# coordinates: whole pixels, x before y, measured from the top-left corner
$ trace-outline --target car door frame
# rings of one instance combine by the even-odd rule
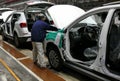
[[[12,35],[11,35],[11,19],[12,19],[12,15],[13,15],[13,13],[8,16],[5,22],[5,28],[4,29],[5,31],[4,32],[6,34],[7,37],[11,39],[11,37]],[[8,27],[7,24],[8,23],[9,26],[9,32],[7,31],[8,30],[7,28]],[[9,19],[10,19],[10,21],[8,22]],[[11,18],[11,19],[10,18]]]
[[[107,35],[109,28],[110,23],[112,18],[113,12],[114,14],[115,9],[97,9],[99,10],[91,11],[85,14],[78,19],[76,20],[72,23],[66,28],[63,30],[65,31],[64,40],[65,45],[64,49],[65,47],[64,56],[66,60],[66,61],[74,65],[73,66],[73,67],[77,66],[79,68],[86,69],[86,71],[88,71],[89,74],[89,70],[91,72],[93,70],[103,75],[103,76],[107,76],[106,77],[114,80],[115,78],[115,81],[117,76],[109,72],[105,64],[106,55],[106,51],[105,47],[106,49],[106,43],[107,45],[106,41]],[[72,58],[69,51],[70,49],[69,36],[68,32],[69,34],[69,29],[75,24],[80,21],[81,21],[87,17],[96,13],[103,12],[105,11],[108,11],[108,13],[107,17],[105,21],[105,23],[101,32],[99,41],[98,43],[99,51],[98,55],[99,54],[96,59],[94,63],[90,66],[86,66],[83,62],[79,61],[76,61],[78,60]],[[104,41],[103,39],[104,37]],[[71,64],[70,66],[72,66]],[[113,76],[115,77],[112,77]]]
[[[108,37],[108,34],[111,26],[111,22],[115,12],[116,12],[116,10],[118,10],[118,9],[111,9],[111,13],[107,19],[106,22],[107,21],[103,28],[104,28],[103,31],[102,31],[103,33],[101,34],[101,36],[100,36],[101,38],[100,38],[99,47],[100,47],[99,53],[102,54],[100,58],[101,59],[101,62],[100,63],[101,63],[101,66],[102,68],[101,68],[103,73],[103,72],[108,75],[115,78],[120,80],[120,77],[119,74],[118,75],[110,71],[108,68],[106,64],[106,61],[107,59],[106,58],[107,57],[107,42],[108,42],[108,38],[107,37]],[[103,38],[105,38],[104,41]],[[119,10],[120,10],[120,9]]]
[[[69,50],[70,50],[69,36],[68,32],[69,34],[69,29],[75,24],[80,21],[81,21],[87,17],[96,13],[107,11],[108,11],[108,15],[106,19],[105,23],[110,23],[111,20],[109,19],[112,17],[114,10],[115,9],[108,10],[110,9],[100,9],[96,10],[93,10],[89,11],[78,19],[76,20],[72,23],[66,28],[65,29],[66,33],[64,38],[65,42],[64,40],[65,44],[65,50],[64,55],[67,61],[69,61],[76,65],[80,65],[80,67],[82,63],[82,67],[86,67],[85,68],[89,69],[93,69],[101,73],[106,73],[104,72],[106,67],[105,64],[105,59],[106,55],[105,51],[106,53],[105,47],[106,49],[106,41],[105,43],[106,39],[104,39],[104,42],[103,39],[104,38],[108,37],[107,36],[107,32],[109,28],[109,24],[106,24],[102,27],[105,29],[102,29],[101,33],[103,34],[100,35],[100,39],[98,44],[99,50],[99,54],[96,59],[95,61],[91,66],[87,67],[85,66],[87,65],[84,66],[84,63],[80,61],[76,61],[76,59],[73,59],[70,54]],[[108,74],[111,75],[111,74],[112,73]],[[76,63],[77,62],[79,63]]]
[[[67,57],[65,53],[65,55],[68,61],[73,60],[71,57],[68,56],[70,56],[70,51],[69,53],[70,48],[69,50],[70,45],[69,40],[69,32],[70,28],[72,28],[77,22],[81,21],[86,18],[96,13],[107,11],[108,11],[108,9],[104,10],[105,9],[101,9],[97,10],[94,10],[93,12],[93,10],[86,13],[79,18],[72,22],[69,26],[64,29],[66,31],[64,39],[65,39],[65,47],[66,49],[65,50],[67,54]],[[71,58],[69,59],[67,58]]]

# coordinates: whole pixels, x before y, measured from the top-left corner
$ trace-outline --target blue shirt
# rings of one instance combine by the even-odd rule
[[[43,42],[45,37],[46,37],[46,30],[50,30],[52,27],[49,26],[46,22],[39,20],[38,20],[33,24],[31,34],[31,40],[34,42]]]

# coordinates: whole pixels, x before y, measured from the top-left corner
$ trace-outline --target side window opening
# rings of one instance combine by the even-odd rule
[[[13,16],[12,20],[16,19],[15,20],[15,21],[19,20],[20,14],[13,14]]]
[[[11,22],[12,16],[11,14],[6,20],[5,22],[8,24],[6,24],[6,28],[8,35],[10,32],[10,28],[9,23]]]
[[[96,58],[98,54],[98,46],[99,36],[103,25],[107,15],[107,13],[107,12],[101,12],[102,13],[97,13],[88,17],[81,21],[77,23],[71,28],[69,32],[70,46],[70,53],[72,57],[78,60],[80,60],[84,62],[88,63],[88,65],[91,65],[94,61]],[[103,17],[102,19],[103,14],[104,13],[106,13],[106,14],[104,14],[105,16],[104,20]]]
[[[108,44],[107,42],[107,49],[106,60],[106,64],[108,68],[112,71],[116,72],[120,72],[120,10],[115,12],[113,17],[111,23],[108,35],[107,40]]]
[[[20,14],[13,14],[13,16],[11,22],[11,27],[12,31],[13,31],[15,24],[15,22],[19,20]]]

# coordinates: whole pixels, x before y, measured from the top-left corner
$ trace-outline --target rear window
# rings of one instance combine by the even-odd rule
[[[13,18],[15,18],[20,19],[18,18],[22,15],[18,14],[13,14]]]

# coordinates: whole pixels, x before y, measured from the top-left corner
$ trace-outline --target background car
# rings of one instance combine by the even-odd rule
[[[59,26],[61,25],[63,29],[60,30],[55,32],[51,32],[47,33],[45,46],[46,48],[46,54],[48,57],[50,64],[54,69],[59,70],[64,66],[68,67],[76,71],[89,77],[93,78],[98,81],[119,81],[120,79],[120,56],[120,30],[120,4],[115,4],[117,5],[112,5],[104,6],[92,9],[86,12],[82,15],[78,17],[75,18],[78,18],[74,20],[74,19],[69,22],[68,23],[63,25],[62,23],[56,21],[60,21],[54,18],[56,16],[50,16],[58,23],[55,23],[57,27],[61,27]],[[66,18],[67,16],[60,16],[64,14],[59,14],[60,20],[64,22],[65,22],[69,21],[69,17],[68,18],[67,20]],[[73,13],[68,13],[69,16],[73,17],[74,17]]]
[[[24,44],[23,43],[27,42],[31,42],[31,32],[32,26],[35,21],[36,20],[32,18],[33,15],[35,19],[35,15],[28,13],[27,12],[27,17],[25,13],[21,11],[22,12],[18,11],[15,11],[11,13],[6,19],[4,17],[5,21],[4,24],[3,22],[1,29],[2,27],[2,36],[3,40],[7,40],[10,39],[14,41],[16,47],[22,47],[20,46]],[[5,15],[6,13],[10,13],[10,11],[7,12],[2,15]]]
[[[11,39],[14,40],[16,47],[19,47],[22,43],[27,42],[29,42],[31,37],[31,34],[28,29],[27,24],[26,18],[24,12],[21,12],[15,11],[11,13],[7,18],[2,26],[2,34],[3,40]],[[4,13],[3,15],[5,15]]]

